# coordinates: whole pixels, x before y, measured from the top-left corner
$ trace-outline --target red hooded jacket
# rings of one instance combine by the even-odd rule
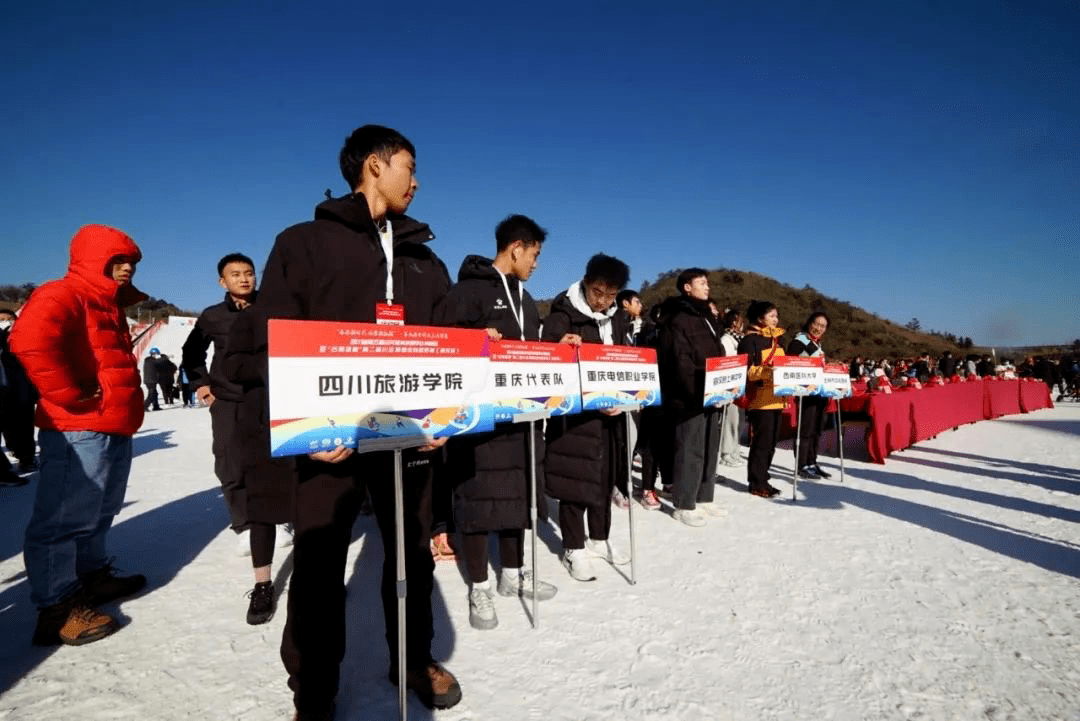
[[[22,310],[10,336],[10,346],[40,394],[35,421],[40,428],[63,431],[93,431],[132,436],[141,425],[144,414],[142,389],[123,308],[148,297],[129,284],[120,287],[107,273],[110,259],[122,255],[141,260],[141,253],[134,241],[122,232],[106,226],[90,225],[82,227],[71,240],[69,269],[63,279],[47,282],[35,290]]]

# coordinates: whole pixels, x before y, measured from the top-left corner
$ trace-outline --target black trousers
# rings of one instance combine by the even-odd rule
[[[276,536],[276,524],[252,523],[249,526],[249,541],[253,568],[258,568],[272,564],[274,555]]]
[[[148,410],[152,407],[155,410],[160,410],[160,408],[156,384],[145,384],[146,392],[146,397],[144,405],[144,408]]]
[[[360,478],[364,478],[384,547],[381,593],[391,665],[396,667],[397,645],[396,548],[392,452],[356,454],[336,465],[299,457],[294,522],[293,569],[281,653],[297,710],[313,712],[329,710],[337,693],[340,665],[344,656],[346,633],[344,573],[351,531],[364,496]],[[410,669],[424,668],[431,660],[430,651],[433,629],[431,600],[434,564],[429,547],[432,516],[431,456],[415,451],[403,452],[405,562],[407,579],[406,610],[407,635],[406,662]]]
[[[484,583],[488,578],[489,550],[488,538],[489,532],[463,533],[465,562],[470,582],[475,583]],[[500,563],[503,568],[521,568],[524,560],[524,529],[504,529],[496,532],[499,540]]]
[[[35,404],[13,402],[5,399],[0,407],[0,425],[6,447],[21,462],[29,462],[35,458],[36,452],[34,417]]]
[[[797,468],[815,464],[817,460],[819,441],[825,426],[827,402],[826,398],[815,396],[802,397],[801,404],[802,411],[799,420],[799,437],[797,463]],[[796,408],[798,413],[799,400],[796,400]]]
[[[585,522],[587,516],[588,522],[588,538],[595,540],[608,540],[611,524],[611,502],[606,500],[597,506],[563,501],[559,501],[559,520],[563,549],[584,549],[586,539]]]
[[[720,439],[719,414],[715,409],[709,409],[674,424],[673,482],[673,501],[676,509],[693,510],[697,503],[712,502],[714,497],[714,480]]]
[[[779,435],[782,413],[781,409],[771,410],[748,409],[747,416],[751,432],[751,439],[748,464],[748,483],[750,491],[767,488],[770,477],[769,472]]]

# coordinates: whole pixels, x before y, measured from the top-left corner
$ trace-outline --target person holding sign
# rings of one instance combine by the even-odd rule
[[[796,460],[798,476],[805,479],[816,480],[832,476],[817,465],[817,457],[819,439],[824,429],[828,399],[820,395],[810,395],[803,397],[797,408],[801,409],[802,416],[799,422],[798,456]],[[821,339],[828,328],[829,318],[824,312],[819,311],[811,314],[800,331],[787,346],[787,356],[824,357],[824,352],[820,344]]]
[[[598,557],[617,565],[629,563],[630,557],[613,549],[608,539],[611,525],[611,494],[619,474],[627,475],[625,426],[617,411],[591,411],[576,415],[553,418],[548,421],[545,467],[548,494],[559,500],[559,521],[563,545],[562,562],[574,580],[589,581],[596,579],[591,560]],[[629,279],[629,266],[616,258],[598,253],[588,261],[583,280],[576,282],[554,299],[549,316],[544,321],[541,340],[574,343],[600,343],[611,345],[626,337],[627,325],[624,314],[619,313],[614,301]],[[588,539],[585,532],[586,515],[588,519]]]
[[[778,309],[771,302],[754,300],[749,304],[745,319],[752,324],[738,346],[739,353],[748,355],[747,390],[747,416],[751,433],[751,440],[748,465],[748,490],[752,495],[770,498],[781,492],[769,483],[769,472],[779,435],[782,413],[786,400],[773,393],[773,360],[786,354],[779,342],[785,330],[778,327]]]
[[[278,235],[265,266],[257,303],[231,325],[225,371],[230,378],[266,387],[268,318],[397,324],[432,325],[435,309],[449,290],[450,280],[444,264],[426,244],[434,237],[428,226],[404,215],[417,189],[414,146],[391,128],[367,124],[348,136],[339,157],[341,171],[352,192],[341,198],[328,199],[316,207],[314,220],[290,227]],[[344,572],[352,528],[361,507],[365,481],[384,546],[381,592],[391,664],[389,680],[397,684],[398,639],[395,543],[394,452],[385,451],[357,455],[348,447],[341,446],[296,457],[293,569],[281,655],[288,673],[298,720],[332,718],[346,636]],[[434,564],[429,548],[432,507],[431,451],[441,442],[405,452],[403,466],[407,641],[406,684],[428,708],[448,708],[459,702],[462,690],[454,676],[431,658],[433,624],[431,600]],[[245,413],[264,420],[264,445],[269,446],[264,404],[251,403],[245,392]]]
[[[717,517],[726,515],[726,511],[714,503],[714,478],[719,446],[719,410],[704,407],[706,358],[726,355],[720,340],[721,331],[710,307],[708,272],[700,267],[681,271],[675,283],[680,293],[664,302],[658,359],[665,417],[673,435],[672,465],[674,518],[689,526],[703,526],[707,515]]]
[[[500,595],[533,598],[532,571],[524,571],[524,529],[529,526],[529,424],[502,423],[492,432],[456,438],[447,447],[447,470],[453,491],[454,521],[463,538],[463,553],[470,583],[469,624],[480,630],[495,628],[498,623],[488,571],[488,533],[497,533],[502,570],[497,588]],[[496,255],[494,260],[469,254],[461,265],[457,282],[436,314],[437,324],[486,329],[492,339],[539,341],[540,321],[534,301],[523,286],[534,270],[547,232],[525,215],[510,215],[496,227]],[[556,586],[537,580],[537,600],[546,600],[555,596]],[[545,520],[543,492],[538,483],[538,511]],[[542,468],[536,470],[538,482],[543,478]],[[544,440],[537,431],[539,448]]]

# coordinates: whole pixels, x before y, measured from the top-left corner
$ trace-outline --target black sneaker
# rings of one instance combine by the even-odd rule
[[[31,459],[19,461],[18,466],[18,473],[31,473],[40,469],[38,463],[35,458],[29,458]]]
[[[249,594],[250,600],[246,618],[248,625],[258,625],[268,622],[273,616],[275,611],[274,598],[274,591],[272,582],[257,583]]]
[[[815,463],[812,467],[815,472],[823,479],[828,479],[832,477],[832,474],[828,473]]]
[[[134,574],[130,576],[116,576],[111,565],[107,565],[81,577],[86,605],[93,607],[115,600],[131,596],[142,590],[146,584],[146,577],[140,574]]]
[[[29,479],[20,476],[9,468],[0,472],[0,486],[14,487],[26,485],[29,481]]]
[[[798,477],[807,480],[819,480],[823,477],[817,473],[813,466],[802,466],[798,472]]]

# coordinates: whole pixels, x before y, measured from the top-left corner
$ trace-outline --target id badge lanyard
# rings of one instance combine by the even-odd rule
[[[525,335],[523,303],[523,284],[519,281],[518,287],[519,293],[517,307],[515,308],[513,297],[505,274],[496,269],[499,274],[503,284],[511,311],[519,327],[520,333],[520,338],[522,341],[526,340]]]

